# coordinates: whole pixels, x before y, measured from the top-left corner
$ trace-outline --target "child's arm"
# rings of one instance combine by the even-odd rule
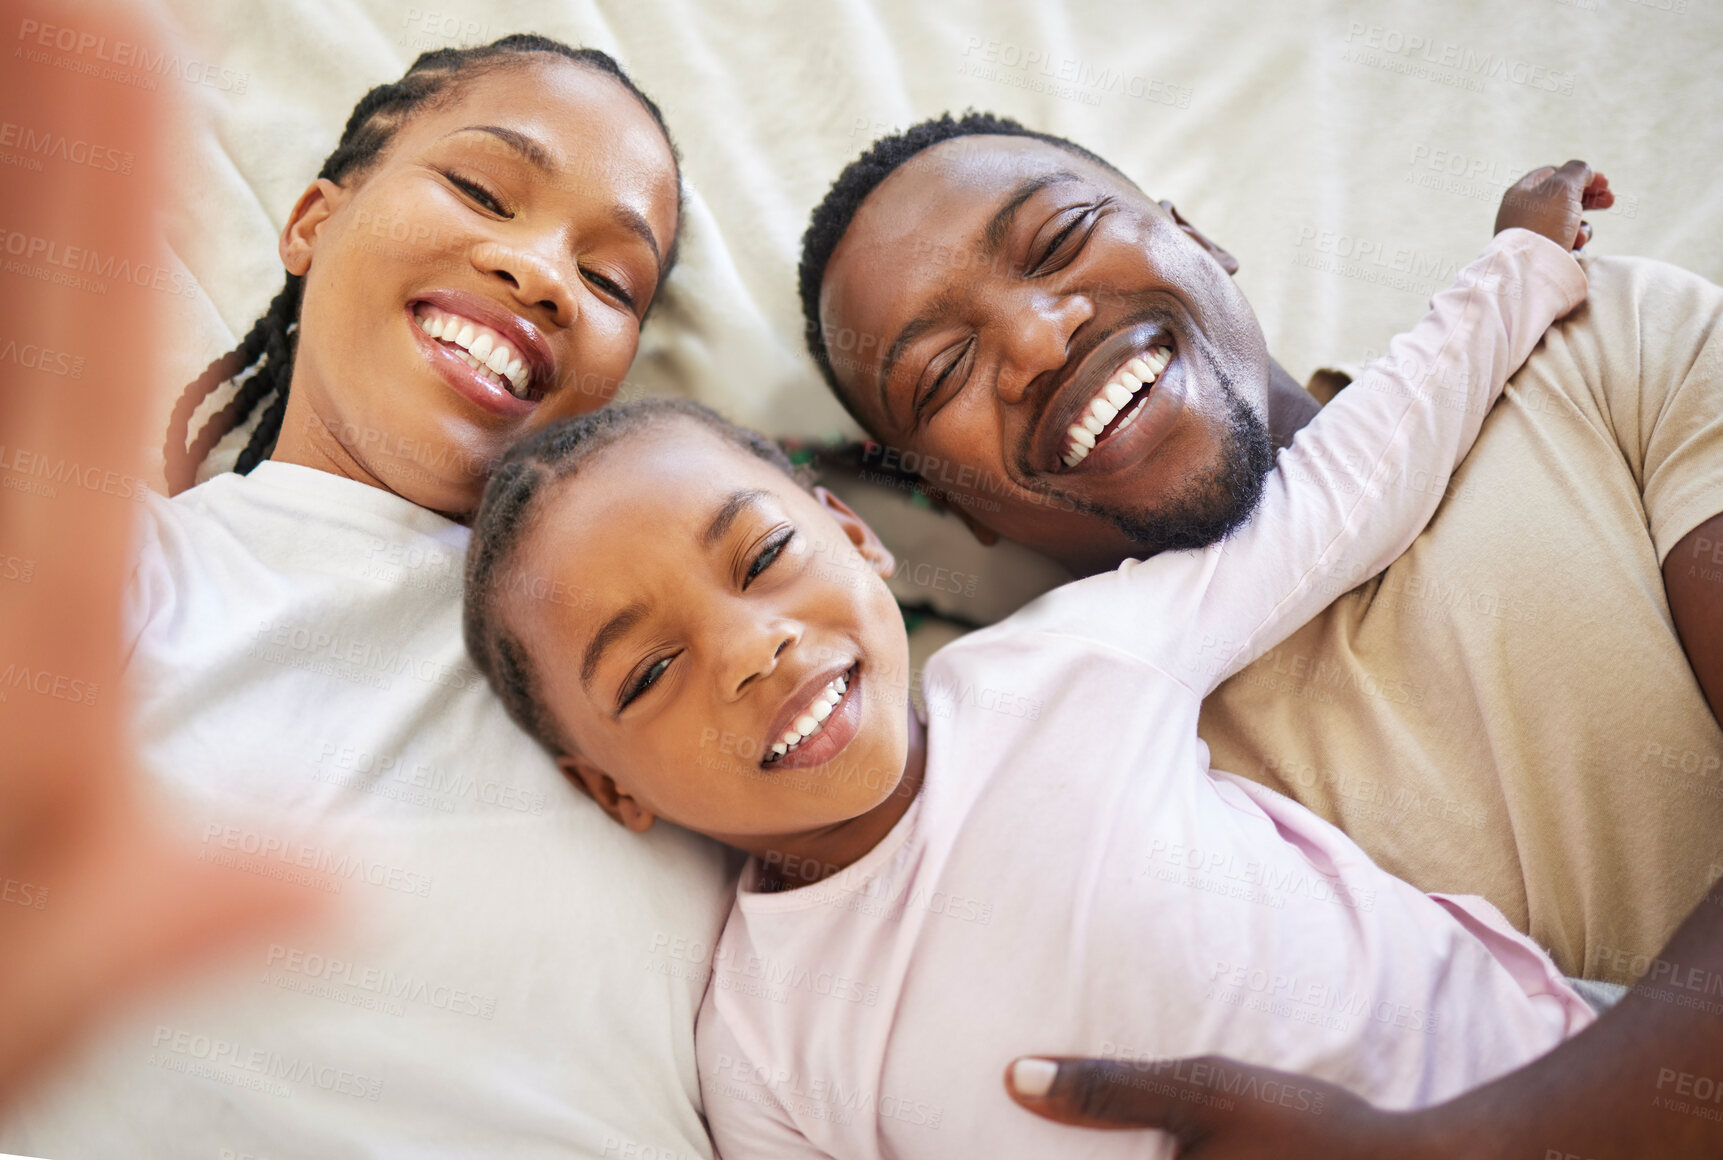
[[[1113,644],[1130,649],[1140,633],[1142,653],[1204,694],[1301,625],[1333,599],[1382,570],[1406,549],[1436,511],[1452,471],[1470,448],[1493,401],[1551,324],[1585,298],[1586,278],[1565,245],[1516,225],[1512,215],[1538,203],[1524,187],[1554,188],[1578,206],[1600,204],[1584,194],[1593,179],[1589,168],[1572,162],[1560,171],[1537,171],[1510,192],[1497,225],[1505,231],[1432,302],[1430,312],[1300,432],[1265,480],[1262,503],[1239,533],[1199,553],[1170,553],[1126,564],[1106,578],[1118,600],[1109,600],[1106,585],[1091,589],[1090,596],[1130,616],[1112,616]],[[1567,230],[1564,216],[1551,229]]]

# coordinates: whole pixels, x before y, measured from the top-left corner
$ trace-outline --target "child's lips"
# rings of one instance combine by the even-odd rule
[[[845,682],[841,696],[817,730],[781,755],[775,755],[772,746],[781,742],[781,735],[775,736],[766,749],[766,756],[760,764],[764,769],[806,769],[824,764],[841,752],[859,732],[863,696],[859,662],[839,675]]]

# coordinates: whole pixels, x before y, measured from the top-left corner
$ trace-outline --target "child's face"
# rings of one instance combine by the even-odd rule
[[[655,815],[744,848],[854,819],[884,802],[902,778],[908,742],[907,641],[899,610],[882,580],[892,561],[870,529],[829,493],[810,494],[776,469],[689,420],[671,417],[604,450],[543,496],[512,570],[520,580],[503,596],[503,617],[529,649],[542,699],[576,752],[562,762],[619,821],[643,829]],[[837,701],[823,721],[815,703]],[[808,734],[792,748],[785,732]]]

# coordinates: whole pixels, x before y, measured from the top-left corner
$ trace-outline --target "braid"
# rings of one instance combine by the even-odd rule
[[[471,526],[464,585],[463,632],[468,651],[515,721],[554,755],[571,751],[540,694],[528,651],[499,616],[499,597],[506,591],[538,592],[535,578],[517,572],[511,565],[547,486],[574,476],[583,464],[618,441],[675,418],[693,421],[734,446],[781,470],[801,487],[811,484],[808,473],[794,465],[778,443],[758,432],[734,424],[703,405],[674,397],[650,397],[554,423],[520,441],[504,455],[492,474]]]
[[[222,439],[248,421],[262,400],[273,396],[233,469],[244,475],[272,453],[285,418],[305,279],[289,273],[285,285],[237,347],[216,359],[182,392],[172,412],[163,449],[170,495],[193,485],[198,468]],[[339,183],[363,174],[384,152],[401,126],[415,114],[452,95],[458,79],[516,63],[526,54],[548,52],[614,79],[645,108],[666,139],[677,167],[677,222],[681,221],[680,157],[659,108],[606,52],[589,48],[576,48],[536,34],[516,34],[477,47],[441,49],[421,54],[399,80],[371,88],[352,110],[336,147],[319,168],[318,177]],[[207,422],[189,448],[186,444],[192,415],[214,391],[248,371],[252,372],[231,401]],[[665,274],[675,262],[680,237],[679,228],[664,261]]]

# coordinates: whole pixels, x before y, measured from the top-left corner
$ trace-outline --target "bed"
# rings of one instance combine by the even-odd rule
[[[1359,363],[1381,349],[1485,242],[1503,188],[1535,165],[1581,156],[1610,174],[1619,202],[1595,218],[1594,252],[1656,256],[1723,282],[1723,119],[1715,116],[1723,11],[1695,0],[1538,0],[1441,8],[1409,3],[1246,2],[1101,4],[1082,0],[761,0],[757,2],[480,0],[180,0],[173,4],[202,83],[174,77],[206,120],[179,137],[170,243],[196,289],[174,301],[182,383],[243,335],[282,282],[275,241],[287,211],[332,146],[352,105],[369,86],[397,77],[418,53],[529,30],[611,51],[661,105],[682,152],[687,195],[681,262],[658,305],[622,394],[687,395],[779,437],[826,445],[859,437],[805,354],[792,272],[807,215],[840,168],[877,136],[946,110],[986,109],[1072,139],[1106,157],[1230,249],[1277,359],[1301,382],[1320,366]],[[981,551],[958,526],[896,489],[855,487],[853,500],[900,556],[927,567],[895,580],[901,601],[920,612],[912,639],[918,657],[1062,579],[1058,569],[1021,550]],[[95,1141],[147,1155],[96,1088],[71,1087],[33,1109],[32,1140]],[[246,1156],[245,1101],[235,1096],[223,1125],[187,1124],[187,1155]],[[545,1140],[541,1155],[588,1155],[565,1141]],[[619,1141],[606,1154],[647,1156],[639,1142]],[[166,389],[156,403],[162,427],[174,398]],[[268,1156],[299,1155],[285,1142]]]

